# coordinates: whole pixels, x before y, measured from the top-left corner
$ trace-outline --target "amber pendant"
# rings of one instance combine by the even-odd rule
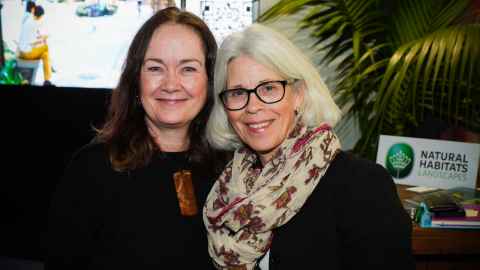
[[[191,172],[187,170],[184,170],[174,173],[174,179],[176,191],[180,209],[182,215],[187,216],[192,216],[197,214],[198,210],[194,188],[192,180]]]

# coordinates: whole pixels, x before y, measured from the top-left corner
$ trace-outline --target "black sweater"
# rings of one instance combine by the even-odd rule
[[[144,168],[124,173],[113,171],[106,155],[103,145],[93,145],[85,148],[77,154],[67,169],[64,177],[59,185],[52,201],[46,270],[57,269],[193,269],[210,269],[211,264],[207,249],[206,231],[202,221],[201,209],[216,176],[208,166],[201,167],[190,164],[186,159],[185,153],[165,153],[155,156],[150,164]],[[182,169],[191,169],[199,212],[196,216],[190,217],[181,216],[172,175]]]
[[[210,258],[207,251],[206,233],[200,215],[190,218],[181,216],[171,174],[181,169],[191,169],[198,202],[201,207],[217,175],[208,166],[200,167],[187,163],[184,153],[172,153],[156,156],[148,167],[128,173],[113,172],[101,144],[85,148],[75,157],[58,187],[52,203],[48,252],[46,269],[211,269]],[[383,168],[368,161],[353,159],[342,152],[337,157],[299,213],[289,222],[275,231],[270,257],[270,269],[414,269],[410,245],[411,224],[407,215],[402,209],[391,178]],[[227,160],[217,160],[223,164]]]
[[[345,153],[340,153],[334,160],[324,176],[297,215],[285,225],[275,230],[270,253],[270,270],[287,269],[327,269],[331,270],[340,269],[414,269],[414,262],[411,252],[411,220],[403,208],[396,192],[396,188],[390,176],[383,167],[367,160],[356,159]]]

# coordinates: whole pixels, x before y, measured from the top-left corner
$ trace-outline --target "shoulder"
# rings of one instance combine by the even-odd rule
[[[26,19],[25,24],[25,26],[28,27],[35,27],[39,25],[37,21],[32,17],[34,16],[30,16]]]
[[[214,183],[224,170],[227,164],[232,160],[233,156],[233,152],[220,150],[215,150],[211,152],[211,155],[208,160],[207,159],[208,164],[204,164],[204,166],[200,168],[200,170],[206,172],[208,178],[212,180],[212,184]]]
[[[112,193],[120,187],[123,180],[128,179],[128,173],[117,172],[112,167],[104,144],[88,144],[82,147],[74,153],[70,161],[65,167],[63,174],[57,185],[57,192],[59,196],[77,198],[79,194],[89,194],[92,198],[95,197],[97,201],[110,197]],[[67,197],[65,200],[69,200]]]
[[[361,228],[371,225],[380,231],[397,230],[401,231],[406,230],[402,233],[408,234],[411,225],[410,220],[407,214],[403,209],[394,181],[386,169],[372,161],[356,157],[350,154],[342,152],[337,156],[328,169],[326,174],[319,184],[323,182],[324,193],[331,194],[332,202],[335,206],[336,216],[340,221],[341,227],[348,227],[352,229],[356,227]],[[366,211],[356,211],[351,209],[363,209]],[[386,228],[391,226],[391,230]],[[380,226],[383,222],[384,227]]]
[[[339,177],[343,178],[348,177],[366,177],[378,179],[391,178],[386,170],[380,165],[370,160],[365,159],[354,155],[354,154],[341,151],[335,158],[330,165],[327,171],[327,175],[331,177]]]
[[[202,161],[195,164],[194,165],[197,170],[207,172],[210,178],[216,179],[222,172],[227,164],[233,157],[233,152],[215,149],[212,148],[208,154]]]
[[[27,23],[32,24],[34,23],[34,19],[32,15],[29,13],[27,14],[25,14],[24,19],[24,24]]]
[[[91,144],[87,144],[75,152],[63,171],[63,175],[57,184],[53,198],[54,204],[54,208],[63,207],[58,205],[70,203],[73,200],[82,200],[79,198],[86,195],[84,194],[89,194],[89,200],[94,200],[93,197],[98,198],[104,197],[102,193],[104,189],[103,187],[109,182],[108,179],[111,175],[111,173],[108,165],[104,165],[109,161],[104,158],[103,145]]]
[[[358,157],[346,152],[340,152],[332,162],[325,175],[323,181],[323,186],[329,189],[344,201],[369,201],[390,200],[398,201],[396,187],[392,178],[386,170],[386,169],[372,161]]]
[[[233,152],[229,151],[220,150],[216,150],[214,151],[213,160],[215,164],[215,174],[219,175],[223,170],[230,160],[231,161],[233,158]]]
[[[107,157],[107,153],[105,145],[102,143],[96,143],[92,142],[82,146],[74,153],[72,157],[72,161],[79,160],[101,159],[105,159]]]
[[[83,146],[76,151],[72,156],[66,168],[67,172],[72,171],[84,170],[93,171],[96,169],[107,168],[111,168],[110,162],[108,156],[105,145],[100,143],[90,143]]]

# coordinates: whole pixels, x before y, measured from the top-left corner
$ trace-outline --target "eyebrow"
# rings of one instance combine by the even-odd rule
[[[203,65],[203,62],[197,59],[193,58],[187,58],[189,59],[184,59],[180,60],[180,64],[190,63],[191,62],[195,62],[201,65]],[[155,63],[165,64],[163,60],[158,58],[148,58],[144,60],[144,64],[150,61],[157,62]]]
[[[263,83],[273,81],[277,81],[282,79],[265,79],[260,81],[259,81],[255,87]],[[240,84],[236,84],[238,85],[235,85],[231,87],[228,88],[233,89],[237,89],[241,88],[246,89],[248,89]]]

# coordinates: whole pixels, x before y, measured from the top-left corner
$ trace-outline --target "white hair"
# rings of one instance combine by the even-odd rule
[[[310,127],[318,126],[322,123],[327,123],[332,127],[337,123],[341,116],[340,110],[334,101],[328,89],[311,61],[286,37],[270,28],[257,23],[250,26],[241,32],[234,33],[224,39],[218,51],[215,68],[214,91],[215,101],[210,117],[207,123],[206,134],[208,140],[212,146],[219,149],[234,150],[243,144],[229,123],[224,107],[218,95],[226,88],[228,72],[227,67],[230,61],[242,55],[246,55],[263,65],[276,72],[283,78],[303,81],[304,96],[302,105],[299,109],[303,122]]]

